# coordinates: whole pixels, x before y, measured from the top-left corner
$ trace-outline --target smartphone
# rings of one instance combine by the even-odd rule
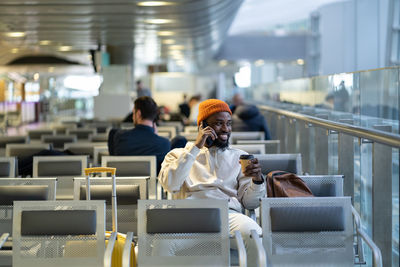
[[[209,148],[210,147],[213,145],[214,141],[211,137],[208,137],[206,140],[206,144]],[[208,126],[209,125],[205,122],[207,121],[203,121],[202,123],[202,127],[204,128]]]

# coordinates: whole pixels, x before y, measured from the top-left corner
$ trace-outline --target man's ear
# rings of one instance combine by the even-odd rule
[[[138,115],[135,116],[141,120],[142,120],[142,118],[141,111],[139,109],[134,112]]]

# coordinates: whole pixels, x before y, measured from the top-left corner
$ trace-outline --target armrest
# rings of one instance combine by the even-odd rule
[[[112,255],[116,239],[117,239],[117,232],[112,232],[107,245],[104,256],[104,267],[111,267],[112,261]]]
[[[238,250],[239,262],[239,266],[241,267],[245,267],[247,266],[247,262],[245,246],[240,232],[241,231],[238,230],[234,231],[234,236],[237,246]]]
[[[258,260],[258,266],[261,267],[267,267],[267,260],[266,253],[259,235],[258,234],[256,230],[251,230],[251,239],[254,240],[255,247],[257,248]]]
[[[130,267],[131,251],[131,246],[133,238],[134,233],[132,232],[128,232],[126,236],[126,238],[123,251],[122,260],[122,267]]]
[[[359,262],[356,264],[364,264],[365,262],[363,248],[361,240],[361,237],[358,233],[357,235],[357,249]],[[354,223],[356,227],[356,231],[357,233],[357,229],[361,229],[361,221],[360,217],[358,213],[353,206],[351,206],[353,218],[354,218]]]
[[[9,233],[3,233],[0,238],[0,249],[1,249],[5,242],[6,242],[10,235]]]
[[[361,223],[360,217],[356,210],[355,210],[353,206],[352,207],[352,211],[355,221],[357,234],[362,238],[367,245],[371,248],[373,256],[373,266],[376,267],[382,267],[382,257],[381,252],[379,248],[361,227]],[[359,251],[360,249],[360,243],[359,245]]]

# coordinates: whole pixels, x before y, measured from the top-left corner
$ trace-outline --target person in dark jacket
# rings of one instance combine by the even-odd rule
[[[236,107],[236,108],[234,113],[232,117],[233,122],[232,129],[234,131],[264,131],[265,135],[265,140],[269,140],[271,139],[266,120],[259,111],[257,107],[253,105],[240,105]]]
[[[108,143],[109,154],[119,156],[155,155],[157,159],[157,171],[159,171],[165,156],[170,150],[171,145],[169,140],[163,137],[157,136],[157,130],[155,121],[157,117],[157,105],[151,97],[143,96],[136,99],[134,103],[133,114],[134,128],[128,130],[112,129],[109,134]]]

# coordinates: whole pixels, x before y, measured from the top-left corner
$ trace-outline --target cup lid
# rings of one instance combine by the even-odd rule
[[[240,159],[252,159],[255,157],[251,154],[242,154],[241,156],[240,154]]]

